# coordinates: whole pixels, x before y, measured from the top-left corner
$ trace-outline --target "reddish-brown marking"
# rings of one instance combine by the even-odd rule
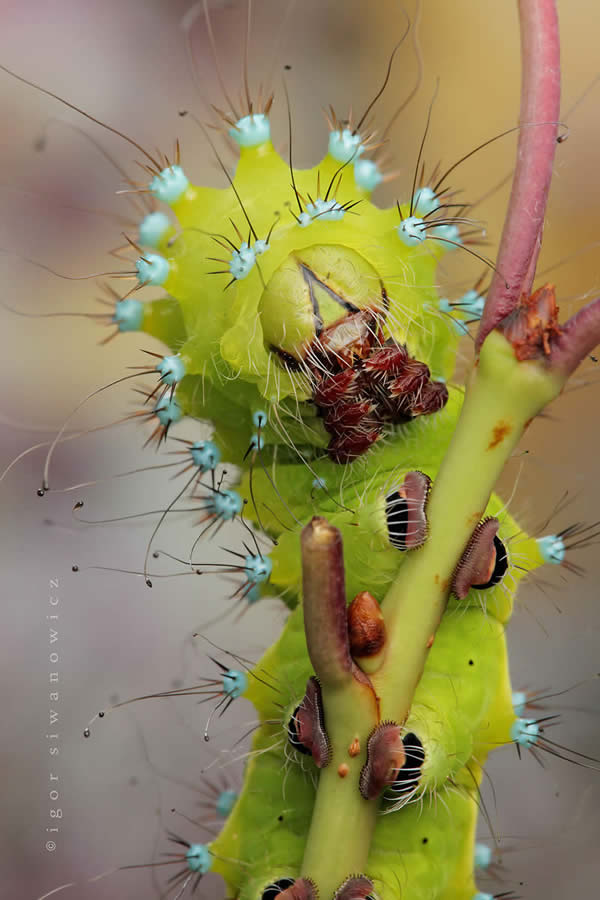
[[[512,425],[501,420],[494,428],[492,432],[493,436],[486,450],[492,450],[502,442],[512,431]]]
[[[431,634],[428,639],[426,645],[426,647],[429,651],[433,645],[435,637],[435,635]]]
[[[300,352],[301,362],[293,356],[275,348],[284,366],[295,372],[302,366],[308,372],[313,384],[313,401],[330,436],[328,455],[334,462],[345,464],[366,453],[373,444],[379,440],[389,425],[400,425],[418,416],[429,415],[442,409],[448,400],[448,392],[444,383],[432,381],[430,371],[426,364],[410,356],[408,349],[391,338],[385,339],[382,328],[386,314],[382,308],[365,307],[342,317],[325,328]],[[387,297],[381,284],[381,295],[387,311]]]
[[[559,324],[554,285],[546,284],[529,296],[522,295],[515,309],[504,319],[499,328],[513,346],[516,358],[520,361],[547,357],[551,354],[552,345],[560,338],[561,328]]]
[[[338,775],[340,778],[344,778],[348,775],[350,770],[348,765],[345,763],[341,763],[343,764],[340,764],[337,771],[338,771]]]
[[[349,746],[348,751],[349,757],[353,757],[357,756],[360,752],[361,747],[360,746],[360,740],[356,737]]]

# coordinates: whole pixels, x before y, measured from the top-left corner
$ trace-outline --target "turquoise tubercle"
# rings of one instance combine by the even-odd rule
[[[432,229],[432,236],[441,239],[444,243],[448,250],[454,249],[454,245],[461,245],[461,239],[460,232],[457,225],[448,223],[446,224],[441,224]]]
[[[423,219],[415,216],[409,216],[401,221],[396,228],[397,233],[401,241],[407,246],[411,247],[419,244],[426,240],[427,236],[427,228]]]
[[[513,691],[511,697],[512,704],[515,715],[520,717],[524,716],[526,710],[528,699],[527,693],[524,691]]]
[[[206,845],[200,844],[191,844],[185,855],[188,867],[191,872],[202,874],[209,872],[212,866],[212,857]]]
[[[191,447],[190,452],[193,463],[197,466],[202,473],[213,471],[219,463],[221,458],[221,454],[218,447],[211,441],[208,440],[195,442]]]
[[[378,165],[374,160],[368,159],[358,159],[354,164],[354,176],[356,185],[361,189],[370,192],[374,190],[379,185],[383,179],[383,175],[380,170]]]
[[[487,845],[476,841],[474,851],[474,867],[484,870],[488,869],[493,859],[493,849]]]
[[[483,313],[485,302],[485,298],[473,289],[466,292],[459,300],[451,301],[446,298],[441,298],[438,302],[438,307],[441,312],[453,316],[454,320],[454,326],[458,334],[465,334],[468,330],[467,325],[460,319],[454,317],[458,314],[471,321],[480,319]]]
[[[256,450],[260,451],[264,449],[265,445],[265,441],[263,435],[258,433],[254,433],[251,437],[250,442],[250,447],[252,450]]]
[[[330,156],[342,163],[348,163],[353,159],[357,159],[362,153],[364,149],[362,145],[360,133],[351,131],[348,127],[343,129],[331,131],[329,136],[328,151]]]
[[[181,420],[183,416],[183,411],[175,398],[170,399],[163,397],[155,406],[153,410],[162,426],[167,427]]]
[[[259,256],[265,253],[269,249],[269,245],[267,241],[263,239],[257,239],[252,246],[255,256]]]
[[[243,242],[238,250],[232,251],[231,260],[229,264],[229,271],[235,280],[240,280],[245,279],[254,266],[256,259],[256,254],[254,249],[249,246],[247,242]]]
[[[189,182],[182,168],[177,165],[172,165],[164,169],[157,175],[152,180],[149,185],[150,193],[157,199],[162,202],[169,204],[176,203],[189,187]]]
[[[252,422],[256,428],[264,428],[266,425],[268,420],[267,413],[262,410],[255,410],[252,415]]]
[[[440,207],[440,203],[438,197],[431,187],[426,186],[418,188],[413,197],[412,208],[414,214],[424,217],[428,215]]]
[[[537,539],[538,548],[545,562],[550,564],[559,565],[564,561],[566,550],[564,540],[558,535],[550,534]]]
[[[140,224],[138,232],[140,244],[150,247],[156,248],[167,232],[172,226],[171,221],[167,215],[160,211],[155,211],[147,214]]]
[[[246,674],[238,670],[230,669],[225,674],[222,681],[224,694],[233,699],[238,699],[247,690],[248,684],[248,679]]]
[[[272,570],[272,562],[269,556],[255,555],[248,555],[245,559],[244,571],[249,582],[256,584],[264,583],[270,577]]]
[[[298,218],[299,224],[303,227],[308,226],[312,221],[316,219],[320,221],[339,221],[343,218],[345,211],[339,202],[334,199],[326,200],[318,198],[312,203],[308,203],[306,207],[306,211],[301,213]]]
[[[216,801],[215,808],[217,815],[222,818],[227,818],[234,806],[238,796],[237,792],[231,789],[226,789],[221,791]]]
[[[139,284],[142,286],[150,285],[155,286],[159,286],[164,284],[168,277],[170,268],[168,260],[158,254],[153,253],[149,253],[138,259],[135,264]]]
[[[241,118],[229,129],[228,133],[240,147],[255,147],[264,144],[270,140],[270,125],[268,117],[263,113],[252,113]]]
[[[485,302],[485,297],[480,294],[475,290],[471,289],[464,294],[454,305],[467,315],[468,318],[480,319],[483,313]]]
[[[156,366],[156,371],[160,373],[162,383],[172,387],[179,383],[185,375],[186,369],[181,357],[177,356],[165,356]]]
[[[536,721],[531,719],[517,718],[511,728],[510,734],[513,741],[521,746],[528,747],[534,746],[539,735],[539,726]]]
[[[235,490],[223,490],[214,492],[208,499],[208,506],[211,513],[217,517],[225,521],[231,521],[243,510],[243,499]]]
[[[124,332],[131,332],[141,330],[144,316],[144,306],[142,302],[131,298],[127,298],[116,303],[114,312],[112,318],[112,322],[118,325],[119,331]]]
[[[260,587],[255,583],[247,593],[246,592],[245,600],[248,606],[254,605],[256,603],[261,599]]]
[[[438,302],[438,309],[443,313],[449,315],[452,319],[452,323],[454,330],[460,335],[465,335],[468,331],[468,327],[462,320],[455,317],[454,315],[457,311],[454,303],[453,303],[446,298],[441,298]]]

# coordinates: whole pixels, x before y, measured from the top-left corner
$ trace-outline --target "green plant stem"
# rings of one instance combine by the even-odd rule
[[[323,518],[314,517],[302,532],[303,594],[305,630],[309,654],[321,686],[325,726],[331,749],[331,757],[328,764],[321,772],[301,873],[315,882],[322,898],[329,898],[345,879],[365,867],[377,814],[377,803],[363,799],[358,789],[361,769],[366,760],[367,737],[378,722],[377,700],[369,681],[357,668],[350,655],[347,623],[343,552],[341,534]]]
[[[323,690],[323,699],[326,712],[326,726],[333,750],[331,762],[321,773],[301,873],[316,882],[321,900],[329,900],[347,877],[365,870],[379,805],[377,800],[366,801],[359,793],[358,782],[361,769],[366,760],[366,740],[377,721],[374,706],[365,704],[365,699],[347,687],[339,690]],[[347,751],[356,737],[362,750],[352,758]],[[348,772],[342,779],[339,774],[339,765],[348,766]]]
[[[512,345],[497,331],[489,333],[469,379],[464,405],[451,442],[431,492],[428,507],[429,535],[424,547],[409,554],[382,605],[388,632],[382,666],[370,677],[380,702],[378,717],[402,723],[406,719],[432,643],[450,593],[453,574],[476,525],[480,521],[500,473],[531,419],[560,393],[565,377],[549,368],[545,361],[517,361]],[[327,730],[333,747],[333,757],[328,767],[322,770],[301,873],[315,881],[324,900],[328,900],[347,875],[362,871],[368,875],[367,859],[379,804],[363,800],[358,791],[358,779],[364,759],[366,738],[376,721],[365,686],[352,679],[322,687]],[[360,738],[361,754],[350,759],[347,749],[354,735]],[[346,778],[339,778],[338,766],[344,763],[350,767]]]
[[[492,332],[483,345],[479,359],[470,376],[463,408],[455,432],[437,476],[428,505],[429,536],[425,546],[407,558],[383,603],[388,637],[383,665],[372,678],[381,701],[381,715],[402,722],[406,717],[426,661],[428,650],[444,611],[451,588],[453,574],[473,532],[484,512],[499,475],[528,424],[562,389],[564,378],[541,361],[518,362],[510,343],[498,332]]]

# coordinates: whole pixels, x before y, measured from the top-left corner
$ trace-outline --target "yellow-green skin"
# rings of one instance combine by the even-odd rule
[[[433,378],[451,378],[458,338],[452,323],[436,312],[435,269],[445,246],[432,240],[410,249],[397,238],[398,209],[377,209],[355,184],[351,164],[343,169],[335,195],[339,202],[363,201],[339,222],[317,220],[301,228],[288,210],[298,211],[289,168],[269,143],[242,150],[234,183],[258,237],[264,239],[277,218],[269,246],[247,277],[225,289],[231,275],[207,273],[228,266],[207,259],[227,255],[211,235],[224,235],[237,242],[230,218],[246,236],[249,228],[234,192],[190,186],[172,207],[179,225],[167,233],[158,249],[169,259],[170,272],[164,287],[169,297],[146,304],[143,329],[182,355],[187,373],[175,394],[185,413],[211,422],[224,459],[242,466],[241,491],[247,500],[246,517],[258,522],[250,494],[249,469],[263,527],[279,540],[272,553],[273,571],[263,593],[278,593],[292,610],[281,637],[258,664],[245,696],[254,703],[262,725],[255,733],[242,793],[219,837],[213,843],[213,870],[225,876],[229,897],[257,900],[270,881],[299,874],[319,774],[310,758],[296,754],[286,742],[287,723],[312,672],[307,655],[300,603],[300,530],[313,514],[323,515],[343,532],[348,600],[363,589],[382,599],[405,556],[388,543],[383,500],[408,470],[419,469],[434,479],[460,411],[463,393],[454,387],[443,411],[396,428],[365,456],[346,466],[334,464],[323,451],[329,438],[310,403],[307,379],[284,370],[268,345],[275,335],[297,346],[311,338],[311,322],[303,311],[294,260],[318,258],[336,280],[348,283],[343,247],[358,253],[363,261],[354,290],[377,298],[380,286],[369,283],[371,270],[382,280],[391,303],[385,333],[406,344],[411,355],[429,364]],[[488,751],[508,743],[514,719],[504,633],[518,578],[543,562],[534,539],[519,539],[519,569],[512,568],[503,584],[485,592],[472,592],[461,604],[451,598],[427,662],[405,729],[418,735],[426,751],[419,792],[425,801],[380,816],[366,869],[380,897],[407,900],[471,900],[476,891],[473,872],[476,790]],[[328,156],[314,170],[293,173],[299,194],[316,196],[319,176],[322,196],[340,164]],[[258,409],[267,412],[264,450],[243,460],[255,429],[251,417]],[[519,531],[511,517],[502,511],[500,534],[505,540]],[[286,505],[277,497],[260,463],[268,469]],[[486,514],[500,513],[503,504],[493,497]],[[277,691],[264,684],[276,680]]]

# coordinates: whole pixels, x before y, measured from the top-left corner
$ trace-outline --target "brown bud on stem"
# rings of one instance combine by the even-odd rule
[[[309,655],[317,675],[323,684],[342,685],[352,678],[352,665],[348,637],[342,539],[340,532],[323,518],[315,516],[303,530],[301,538],[303,573],[303,594],[305,629]]]
[[[361,591],[353,600],[348,608],[348,629],[351,655],[355,659],[370,657],[379,653],[385,644],[385,621],[378,602],[368,591]]]

